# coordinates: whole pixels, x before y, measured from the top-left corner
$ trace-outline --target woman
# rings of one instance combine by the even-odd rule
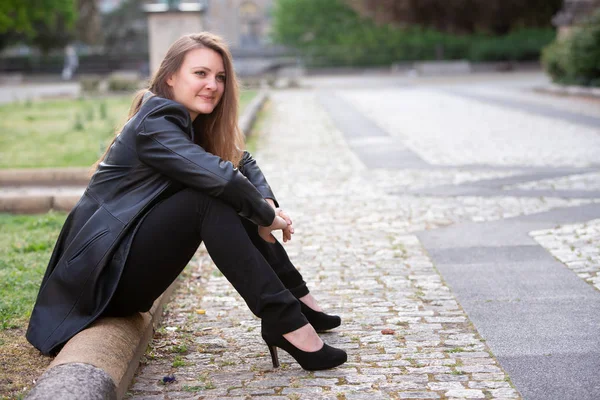
[[[276,347],[285,349],[307,370],[332,368],[346,362],[346,353],[322,343],[315,330],[332,329],[340,324],[340,318],[322,312],[284,250],[270,232],[281,229],[286,242],[294,232],[291,219],[280,209],[266,180],[250,154],[242,150],[243,137],[237,126],[237,105],[238,91],[229,51],[218,36],[206,33],[183,36],[172,45],[146,91],[139,93],[134,100],[128,121],[103,156],[83,196],[67,218],[54,250],[32,313],[27,333],[28,340],[45,355],[57,352],[65,342],[100,316],[124,316],[146,311],[182,270],[203,241],[213,261],[244,299],[252,312],[261,318],[262,336],[269,347],[274,367],[278,366]]]

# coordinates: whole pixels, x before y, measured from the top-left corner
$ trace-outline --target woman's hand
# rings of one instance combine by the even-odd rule
[[[293,227],[291,218],[289,217],[287,213],[280,209],[276,209],[276,215],[277,215],[285,220],[287,224],[286,228],[282,229],[283,235],[283,241],[286,242],[291,239],[291,235],[295,232]]]
[[[258,226],[258,232],[260,237],[264,240],[270,243],[275,243],[275,237],[270,233],[274,230],[285,229],[288,225],[286,221],[280,216],[276,215],[271,225],[267,227],[262,226]]]
[[[272,206],[276,213],[276,217],[273,224],[269,227],[259,227],[259,236],[269,243],[275,243],[275,239],[271,233],[272,231],[277,229],[281,229],[283,233],[283,241],[286,242],[291,239],[291,236],[294,232],[292,221],[288,214],[279,208],[278,209],[272,199],[266,199],[267,202]],[[284,220],[287,224],[281,228],[279,224],[278,227],[274,227],[276,221],[278,217]]]

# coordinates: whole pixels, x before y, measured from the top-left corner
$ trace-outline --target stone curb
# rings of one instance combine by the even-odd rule
[[[81,196],[65,195],[17,195],[1,196],[0,194],[0,212],[7,213],[33,214],[46,212],[50,210],[63,211],[67,212],[71,210],[79,200]]]
[[[76,399],[83,398],[81,394],[86,394],[85,398],[120,399],[124,397],[138,367],[140,360],[153,336],[154,330],[161,320],[163,307],[169,300],[177,285],[176,279],[167,290],[157,299],[149,312],[135,315],[127,318],[101,318],[69,340],[39,379],[40,389],[37,384],[28,394],[26,400]],[[266,92],[261,92],[250,103],[240,121],[240,128],[245,132],[250,132],[257,115],[268,96]],[[43,196],[39,206],[60,204],[54,196]],[[112,380],[114,387],[107,383],[107,374]],[[76,378],[67,380],[67,376]],[[16,205],[20,200],[14,200]]]
[[[591,88],[579,86],[567,86],[555,84],[551,84],[549,85],[534,87],[533,91],[537,92],[557,95],[570,96],[580,96],[600,99],[600,88]]]
[[[154,331],[161,319],[163,306],[168,303],[170,297],[177,285],[176,280],[155,302],[150,311],[125,318],[101,318],[69,340],[52,362],[25,399],[31,400],[78,399],[78,394],[85,393],[85,398],[120,399],[124,397],[136,371],[140,360],[153,336]],[[114,385],[107,384],[107,375]]]
[[[0,186],[26,186],[35,185],[54,186],[67,185],[71,186],[76,185],[86,185],[92,174],[92,169],[89,167],[64,167],[66,168],[14,169],[0,170]]]
[[[251,130],[254,123],[257,117],[258,113],[262,108],[264,104],[268,97],[268,93],[264,91],[260,91],[252,100],[246,107],[245,111],[239,120],[239,126],[242,132],[248,137],[251,135]]]
[[[27,400],[41,400],[49,398],[47,393],[52,393],[60,396],[61,399],[96,399],[101,400],[105,399],[110,400],[116,399],[116,387],[112,379],[105,371],[90,364],[80,363],[71,363],[58,366],[48,370],[39,378],[35,387],[27,396]]]
[[[0,187],[44,186],[48,187],[69,186],[86,186],[93,172],[87,167],[77,167],[75,168],[57,168],[0,170]],[[67,194],[14,194],[3,195],[0,189],[0,212],[29,214],[46,212],[52,209],[59,211],[69,211],[76,204],[80,197]],[[268,92],[260,91],[248,105],[239,120],[240,130],[250,137],[252,127],[258,114],[268,97]]]

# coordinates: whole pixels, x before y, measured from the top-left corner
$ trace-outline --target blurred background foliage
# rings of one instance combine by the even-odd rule
[[[383,65],[405,61],[443,59],[447,60],[462,59],[473,61],[516,61],[537,60],[543,47],[550,43],[555,37],[555,30],[551,24],[551,17],[561,8],[562,0],[455,0],[383,0],[376,2],[365,0],[277,0],[273,12],[273,35],[275,41],[298,50],[310,66],[354,66]]]
[[[38,50],[24,54],[5,55],[0,60],[1,69],[8,72],[15,71],[31,74],[59,74],[63,66],[65,45],[77,43],[79,50],[79,59],[80,69],[93,73],[108,73],[112,70],[138,70],[148,57],[148,37],[147,20],[142,8],[146,0],[123,0],[113,11],[100,13],[97,0],[7,0],[0,2],[0,50],[18,44]],[[24,14],[21,23],[15,23],[15,16]]]
[[[558,39],[544,49],[542,56],[542,62],[545,69],[555,82],[566,84],[571,84],[587,86],[600,86],[600,10],[598,10],[576,27],[570,35]]]
[[[22,43],[37,48],[45,54],[54,49],[61,48],[77,39],[85,43],[95,44],[100,36],[100,22],[96,0],[1,0],[0,5],[0,49],[16,43]]]
[[[538,62],[541,56],[542,64],[552,78],[560,83],[598,86],[600,79],[600,33],[598,12],[583,23],[577,23],[571,34],[558,39],[552,21],[559,11],[575,1],[562,0],[273,0],[270,19],[273,42],[283,45],[307,67],[375,67],[430,60],[467,60],[473,62]],[[0,70],[7,72],[17,71],[27,74],[57,74],[62,70],[65,45],[74,42],[87,45],[87,50],[79,53],[79,70],[92,74],[106,74],[116,70],[135,70],[143,73],[148,57],[148,28],[142,5],[150,0],[123,0],[115,10],[100,15],[97,0],[2,0],[0,4],[0,49],[19,43],[40,50],[32,53],[7,55],[0,58]],[[600,7],[600,0],[581,0],[576,3],[592,3]]]

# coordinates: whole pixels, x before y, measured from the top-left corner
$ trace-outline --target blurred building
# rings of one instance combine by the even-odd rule
[[[269,38],[271,27],[270,11],[274,0],[147,0],[145,4],[158,4],[177,9],[186,9],[186,6],[199,6],[202,10],[202,30],[207,30],[218,34],[224,38],[232,49],[247,48],[257,48],[269,46],[271,42]],[[110,12],[127,0],[98,0],[100,9],[106,12]]]
[[[564,0],[564,5],[562,10],[554,16],[553,23],[558,29],[559,36],[563,36],[568,35],[573,26],[577,25],[581,21],[591,14],[595,10],[600,9],[600,0]]]
[[[157,25],[151,22],[150,31],[151,43],[158,44],[157,34],[164,36],[163,41],[174,42],[173,34],[191,33],[203,30],[215,33],[224,38],[232,52],[237,73],[241,75],[255,75],[260,74],[284,64],[290,64],[290,59],[283,57],[285,50],[272,44],[270,37],[271,27],[271,10],[274,0],[150,0],[145,3],[145,8],[152,22],[159,19],[168,20],[172,25],[176,20],[188,21],[184,30],[174,27],[167,32],[159,33],[163,29],[168,29],[166,23]],[[199,16],[196,29],[189,24],[190,17],[192,13]],[[151,70],[155,70],[158,61],[154,51],[151,51]],[[164,47],[164,43],[158,46]]]
[[[273,0],[208,0],[204,21],[205,29],[218,34],[224,38],[232,48],[256,48],[269,46],[271,42],[269,38],[271,27],[271,21],[270,12],[273,4]]]
[[[101,14],[106,14],[111,12],[118,8],[124,0],[97,0],[98,11],[99,10]]]

